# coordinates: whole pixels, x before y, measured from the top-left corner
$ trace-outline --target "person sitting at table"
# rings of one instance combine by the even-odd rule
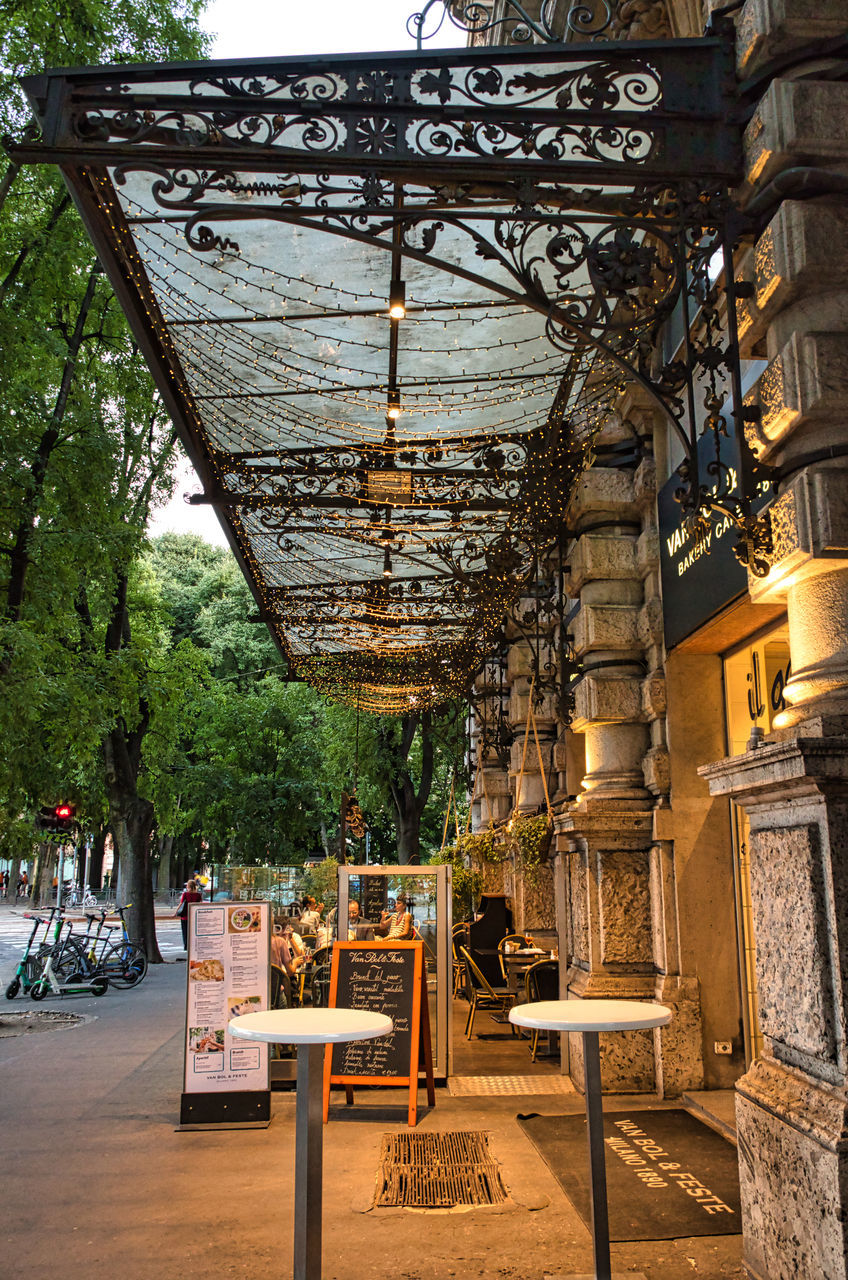
[[[353,899],[349,902],[348,915],[348,941],[356,941],[358,937],[358,928],[366,923],[361,913],[361,908],[358,900]]]
[[[306,958],[306,948],[298,931],[294,929],[293,925],[290,923],[283,928],[283,934],[294,957]]]
[[[292,987],[292,979],[307,957],[293,955],[286,936],[281,926],[277,924],[274,928],[274,932],[270,940],[270,950],[271,964],[282,970],[282,988],[285,994],[287,1008],[291,1008],[293,1004]]]
[[[301,914],[300,921],[302,928],[301,932],[316,932],[321,922],[321,915],[323,911],[323,903],[318,904],[313,896],[307,896],[305,900],[305,907]]]
[[[412,914],[407,908],[407,900],[403,895],[399,895],[396,900],[394,912],[384,911],[381,915],[381,933],[386,941],[396,941],[411,940],[414,935],[414,924]],[[386,932],[382,933],[383,928]]]

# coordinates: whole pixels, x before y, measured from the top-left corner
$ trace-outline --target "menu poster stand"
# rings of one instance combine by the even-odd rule
[[[422,941],[385,943],[339,942],[333,948],[329,1007],[363,1009],[389,1016],[393,1020],[394,1032],[378,1040],[358,1041],[327,1048],[325,1055],[323,1114],[328,1121],[330,1088],[334,1084],[344,1085],[347,1104],[353,1105],[353,1086],[405,1086],[409,1089],[408,1125],[414,1127],[417,1121],[419,1073],[424,1071],[429,1105],[436,1105],[425,966]]]
[[[269,1009],[270,1002],[270,908],[267,902],[214,903],[189,905],[184,1069],[178,1130],[265,1128],[270,1124],[269,1045],[246,1045],[233,1038],[228,1026],[233,1017]]]

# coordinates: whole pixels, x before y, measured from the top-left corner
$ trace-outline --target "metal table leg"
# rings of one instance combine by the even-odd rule
[[[605,1169],[605,1159],[599,1045],[598,1032],[584,1031],[582,1035],[583,1041],[585,1092],[590,1169],[593,1247],[596,1280],[611,1280],[611,1269]]]
[[[321,1280],[322,1258],[322,1160],[323,1138],[322,1095],[324,1044],[300,1044],[297,1053],[295,1183],[294,1259],[293,1280]]]

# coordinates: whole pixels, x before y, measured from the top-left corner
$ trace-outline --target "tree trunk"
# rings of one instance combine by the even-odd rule
[[[171,858],[174,840],[173,836],[168,835],[160,838],[159,843],[159,860],[158,891],[166,892],[172,887],[171,870]]]
[[[414,809],[403,816],[398,815],[396,823],[396,833],[398,860],[401,865],[420,864],[420,815]]]
[[[104,853],[106,833],[106,828],[102,825],[94,833],[89,865],[88,885],[96,894],[102,886]]]
[[[162,963],[155,931],[150,849],[154,820],[153,805],[133,791],[123,791],[115,786],[109,786],[110,823],[121,870],[121,879],[124,901],[131,906],[125,917],[130,939],[144,949],[150,963]]]
[[[56,872],[58,851],[56,846],[45,842],[40,845],[35,869],[33,875],[33,905],[41,907],[53,905],[52,890],[52,881]]]
[[[389,784],[395,810],[395,824],[398,859],[401,865],[420,863],[420,821],[431,790],[434,759],[431,712],[425,711],[420,716],[416,714],[403,717],[401,739]],[[419,723],[422,735],[422,760],[421,775],[417,791],[408,766],[408,757]]]

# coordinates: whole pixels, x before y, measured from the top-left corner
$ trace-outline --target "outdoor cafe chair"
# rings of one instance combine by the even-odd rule
[[[507,984],[508,980],[505,963],[505,954],[508,943],[510,950],[529,946],[529,941],[525,935],[515,933],[507,935],[498,942],[497,947],[500,968],[504,984]]]
[[[467,992],[470,1004],[465,1030],[466,1038],[470,1039],[473,1034],[473,1027],[476,1014],[478,1008],[505,1015],[514,1002],[518,993],[505,988],[495,988],[488,981],[466,948],[459,947],[465,966]]]
[[[525,991],[527,1003],[559,1000],[559,964],[557,960],[545,959],[535,963],[528,968],[525,975]],[[535,1062],[540,1034],[540,1028],[534,1028],[531,1035],[531,1061]]]

